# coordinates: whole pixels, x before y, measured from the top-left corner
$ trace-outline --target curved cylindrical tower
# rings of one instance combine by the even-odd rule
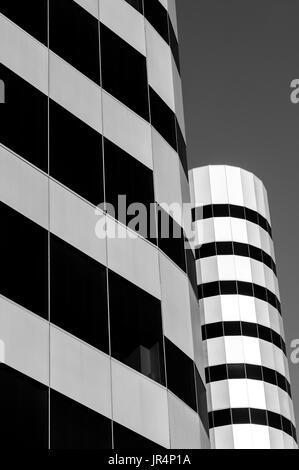
[[[209,412],[209,422],[211,442],[214,448],[297,448],[294,416],[281,310],[267,194],[264,185],[256,176],[239,168],[227,166],[207,166],[190,171],[191,197],[194,205],[193,216],[196,238],[197,279],[199,290],[199,302],[206,356],[206,376]]]

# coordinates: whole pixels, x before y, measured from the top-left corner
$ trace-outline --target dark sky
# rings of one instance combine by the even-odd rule
[[[262,179],[268,191],[277,261],[287,347],[292,339],[299,338],[298,280],[299,262],[299,223],[298,219],[299,205],[299,104],[293,105],[290,101],[290,82],[299,76],[299,0],[177,0],[185,114],[187,131],[189,168],[209,164],[229,164],[239,166],[253,172]],[[299,365],[290,364],[290,368],[295,410],[299,424]]]

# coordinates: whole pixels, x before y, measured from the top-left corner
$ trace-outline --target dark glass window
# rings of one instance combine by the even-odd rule
[[[47,0],[25,0],[27,2],[11,0],[1,0],[0,8],[0,12],[23,29],[42,43],[47,44]]]
[[[217,381],[226,380],[228,376],[227,375],[227,367],[224,363],[223,365],[219,365],[210,367],[209,372],[210,381],[212,382]]]
[[[249,247],[247,244],[235,242],[234,241],[233,246],[234,254],[240,256],[249,257]]]
[[[224,409],[222,410],[218,410],[213,412],[213,423],[214,427],[223,426],[231,424],[231,410],[229,409]]]
[[[47,449],[48,445],[48,388],[36,381],[28,377],[1,363],[0,368],[1,398],[0,403],[1,425],[0,429],[1,449]]]
[[[220,289],[219,282],[210,282],[212,283],[207,283],[202,285],[203,291],[203,296],[205,297],[209,297],[213,296],[220,295]]]
[[[271,334],[273,344],[277,346],[278,348],[283,349],[283,346],[282,341],[283,341],[278,333],[273,330],[272,329]]]
[[[0,108],[0,142],[7,147],[47,173],[48,163],[48,139],[47,135],[48,127],[48,117],[47,104],[48,100],[46,96],[17,75],[11,71],[2,64],[0,64],[0,76],[5,84],[5,103]]]
[[[278,310],[280,313],[281,311],[280,303],[278,299],[270,290],[266,289],[265,288],[265,293],[262,293],[261,289],[260,291],[259,289],[260,293],[258,294],[262,296],[258,298],[262,298],[262,300],[264,300],[268,301],[268,303]],[[260,287],[255,285],[254,288],[255,289]],[[267,298],[265,299],[264,299],[264,295]],[[263,299],[262,297],[263,295]]]
[[[282,423],[282,427],[283,431],[291,436],[292,436],[292,429],[291,422],[286,418],[282,415],[281,417]]]
[[[252,209],[246,208],[245,209],[245,214],[246,220],[256,224],[258,224],[258,216],[257,212],[253,211]]]
[[[185,240],[183,230],[169,214],[157,204],[158,216],[158,240],[159,248],[173,261],[184,271],[186,272],[185,243]]]
[[[195,368],[195,379],[196,387],[197,401],[198,413],[200,417],[204,427],[207,433],[208,433],[209,428],[208,417],[207,404],[207,400],[206,389],[199,373],[196,366],[194,366]]]
[[[212,217],[229,217],[230,214],[229,209],[229,205],[227,204],[216,204],[212,206],[213,213]]]
[[[143,9],[142,0],[124,0],[128,3],[134,8],[141,13],[143,13]]]
[[[209,243],[207,244],[203,244],[197,251],[197,259],[199,259],[209,257],[216,256],[216,244],[214,243]]]
[[[55,236],[51,234],[51,245],[50,249],[51,263],[51,321],[63,329],[86,342],[103,351],[108,353],[108,328],[107,295],[106,268],[99,263]]]
[[[257,298],[267,302],[267,292],[266,288],[263,287],[256,284],[253,284],[255,298],[256,296]]]
[[[221,295],[225,295],[236,294],[237,292],[237,282],[235,281],[220,281],[220,289]]]
[[[198,208],[201,213],[202,211],[203,218],[205,219],[212,218],[213,216],[213,206],[211,205],[207,205],[209,206],[200,207]]]
[[[276,385],[277,385],[276,371],[275,373],[275,371],[271,369],[266,367],[262,367],[263,375],[265,381],[271,384]]]
[[[240,206],[232,205],[229,206],[230,217],[238,218],[241,219],[245,219],[245,212],[244,207]]]
[[[272,342],[271,330],[268,328],[262,325],[258,325],[259,338],[268,342]]]
[[[239,295],[252,296],[253,296],[253,285],[250,283],[249,282],[237,281],[237,291]]]
[[[258,213],[258,222],[261,227],[266,231],[267,231],[268,233],[270,228],[268,223],[267,221],[262,215]]]
[[[232,255],[234,252],[233,247],[233,243],[231,242],[218,242],[217,241],[216,246],[217,255]]]
[[[101,23],[101,44],[102,66],[102,85],[104,89],[145,119],[149,120],[148,92],[147,81],[146,58],[134,48],[104,25]]]
[[[56,53],[93,81],[100,85],[100,71],[99,48],[98,20],[74,1],[70,0],[50,0],[49,28],[50,42],[50,48]]]
[[[291,424],[292,432],[292,436],[296,442],[297,444],[297,438],[296,429],[294,425],[293,424],[292,422]]]
[[[169,42],[168,31],[168,15],[167,11],[164,7],[159,0],[144,0],[144,13],[146,18],[151,24],[167,43]]]
[[[196,405],[195,382],[193,361],[167,338],[165,336],[165,350],[166,358],[167,380],[167,384],[169,389],[182,400],[196,411]]]
[[[60,106],[52,101],[50,103],[50,175],[95,205],[101,204],[104,200],[103,183],[102,137],[94,130]]]
[[[276,374],[277,376],[277,384],[281,389],[286,391],[287,389],[286,382],[286,378],[281,374],[277,372]]]
[[[267,414],[266,410],[258,409],[250,409],[251,422],[252,424],[263,425],[267,425]]]
[[[269,426],[280,430],[282,427],[281,416],[278,414],[274,412],[269,411],[267,412],[268,418],[268,422]]]
[[[87,449],[112,449],[112,435],[111,420],[86,407],[79,403],[51,389],[50,394],[50,447],[53,449]]]
[[[165,385],[162,324],[161,311],[161,305],[160,301],[130,282],[111,271],[109,273],[109,297],[111,333],[111,344],[112,356],[129,366],[156,381]]]
[[[224,336],[223,324],[222,322],[218,322],[216,323],[207,324],[205,325],[206,333],[206,338],[209,339],[216,338],[222,336]]]
[[[139,234],[147,238],[156,243],[155,207],[153,204],[155,201],[154,194],[153,173],[150,169],[108,140],[104,139],[105,168],[106,182],[106,202],[113,205],[116,211],[115,216],[123,223],[131,227],[130,222],[137,217],[142,222],[135,227]],[[126,209],[131,204],[142,203],[147,210],[143,218],[143,212],[139,213],[139,209],[132,215],[128,215],[126,210],[122,210],[123,214],[117,212],[118,204],[118,196],[126,195]]]
[[[229,364],[227,365],[228,373],[228,378],[231,379],[242,379],[246,377],[245,370],[245,364]]]
[[[262,367],[260,366],[248,364],[246,364],[246,376],[248,379],[257,380],[261,380],[263,379],[262,372]]]
[[[175,116],[173,112],[167,105],[159,95],[149,86],[150,97],[151,117],[151,123],[153,126],[170,145],[177,151],[176,130],[176,125]]]
[[[232,423],[235,424],[241,424],[250,423],[249,409],[245,408],[232,408]]]
[[[258,248],[251,245],[249,247],[250,257],[256,260],[261,261],[262,259],[262,250]]]
[[[274,260],[265,252],[261,250],[262,254],[262,262],[271,269],[272,269],[275,274],[277,274],[276,267]]]
[[[0,203],[0,219],[2,223],[2,228],[0,232],[0,255],[1,259],[0,280],[0,293],[5,296],[44,318],[48,318],[48,232],[41,227],[3,203]]]
[[[133,449],[149,450],[150,451],[158,450],[162,450],[163,448],[154,442],[149,440],[135,432],[115,422],[113,424],[114,448],[118,450]]]
[[[256,337],[258,336],[258,332],[257,325],[254,323],[246,322],[242,322],[242,335],[252,337]]]
[[[285,355],[287,355],[286,346],[286,345],[283,339],[280,336],[281,344],[281,348]],[[276,344],[276,339],[273,339],[273,344]],[[277,347],[278,345],[278,337],[277,339]]]
[[[241,323],[236,321],[234,322],[235,321],[229,322],[229,321],[223,323],[224,327],[224,332],[225,336],[240,336],[241,334]]]

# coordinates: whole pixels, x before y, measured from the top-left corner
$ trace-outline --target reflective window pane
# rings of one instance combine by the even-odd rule
[[[99,263],[55,236],[51,235],[50,255],[51,259],[51,322],[86,342],[103,351],[108,352],[109,347],[108,332],[107,290],[106,273],[106,268]]]
[[[160,301],[149,294],[110,270],[109,275],[109,299],[111,330],[111,342],[112,356],[129,366],[156,381],[163,384],[165,383],[162,328],[161,307]]]

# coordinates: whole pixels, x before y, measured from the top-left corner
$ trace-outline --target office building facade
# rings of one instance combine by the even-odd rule
[[[181,219],[169,221],[180,233],[180,237],[164,238],[160,235],[161,216],[168,210],[161,204],[189,202],[189,190],[175,8],[173,0],[2,0],[0,7],[0,78],[6,103],[0,105],[0,197],[1,229],[0,310],[1,446],[18,448],[121,449],[205,448],[209,445],[203,351],[198,309],[193,252],[186,249]],[[152,211],[150,232],[135,233],[123,213],[106,211],[108,204],[117,206],[119,195],[125,195],[128,204],[139,202]],[[100,237],[98,231],[104,221],[111,234],[117,230],[123,235]]]
[[[280,301],[267,193],[261,181],[251,173],[238,168],[227,166],[207,166],[190,171],[191,198],[194,206],[193,214],[196,236],[196,262],[199,302],[206,359],[206,376],[211,446],[217,448],[283,448],[290,449],[297,448],[295,423]]]

